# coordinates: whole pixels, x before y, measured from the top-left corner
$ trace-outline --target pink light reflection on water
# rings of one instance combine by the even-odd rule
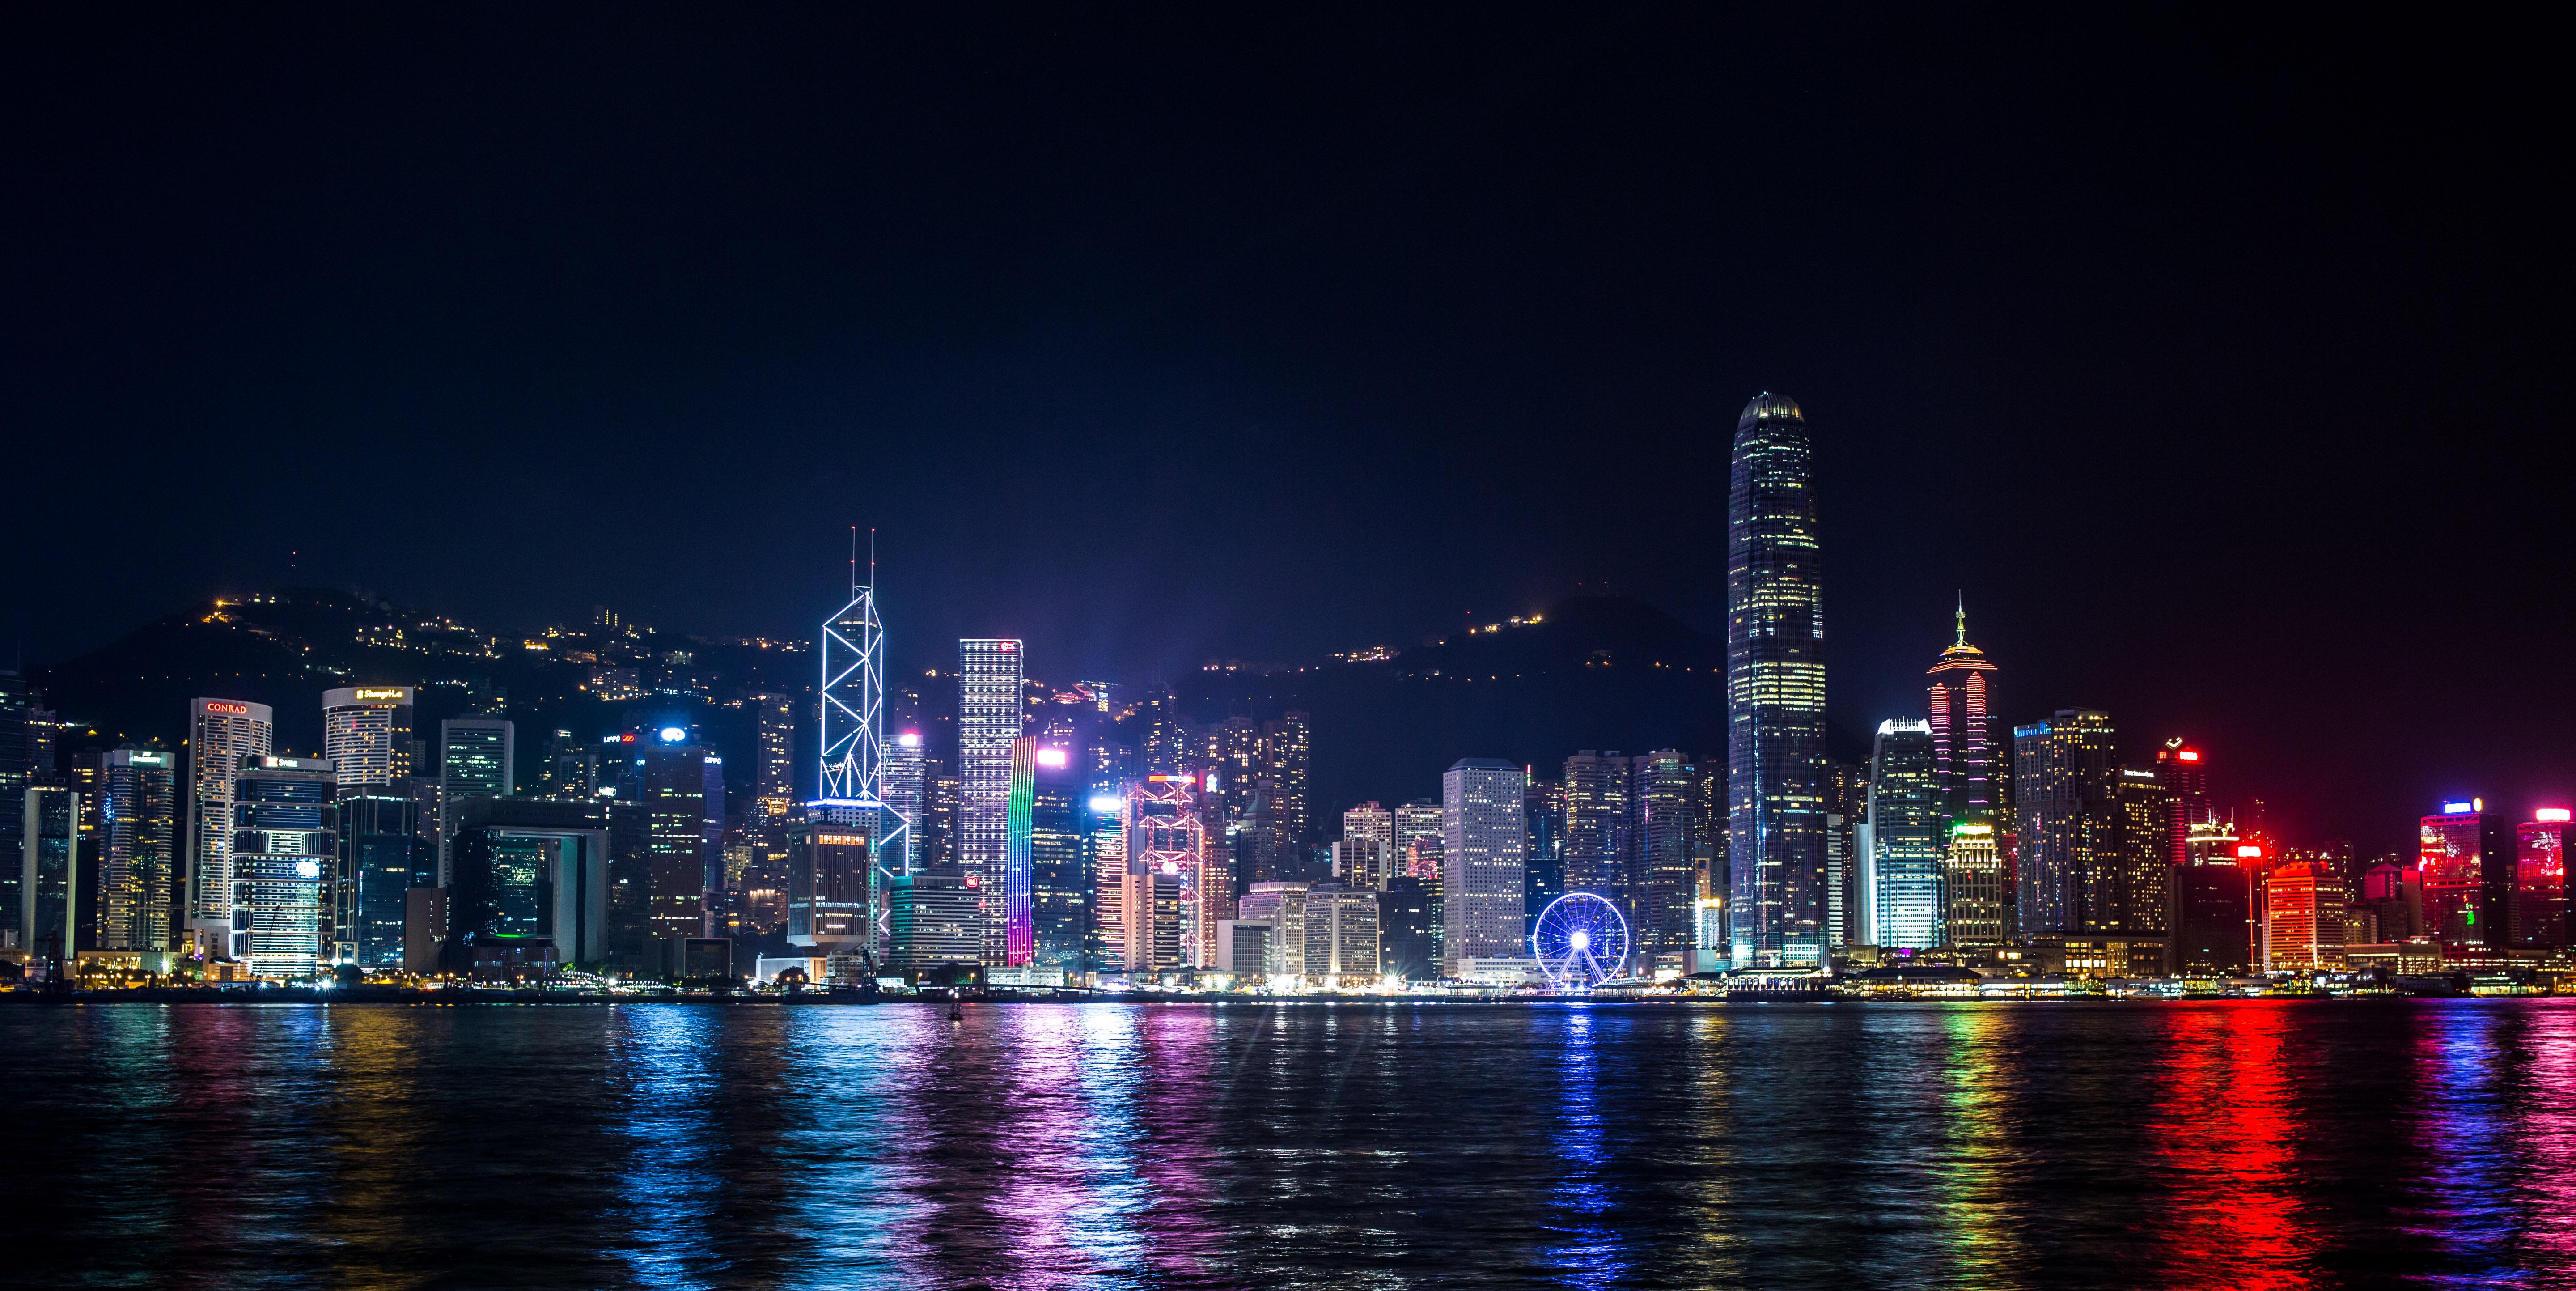
[[[1080,1288],[1130,1283],[1149,1254],[1138,1226],[1151,1192],[1137,1172],[1143,1106],[1151,1099],[1147,1070],[1143,1067],[1136,1012],[1117,1008],[1029,1008],[993,1020],[1003,1027],[1007,1058],[996,1093],[1010,1113],[996,1123],[996,1150],[1015,1164],[1008,1182],[992,1209],[1012,1238],[1002,1250],[1009,1271],[997,1278],[999,1286]]]
[[[2528,1194],[2524,1211],[2523,1246],[2535,1265],[2562,1270],[2576,1269],[2576,1006],[2555,1002],[2545,1006],[2526,1006],[2529,1079],[2518,1136],[2528,1157],[2521,1172]]]

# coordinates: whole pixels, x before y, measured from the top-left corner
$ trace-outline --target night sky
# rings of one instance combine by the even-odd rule
[[[1834,718],[1855,730],[1919,711],[1960,588],[2014,721],[2080,703],[2109,709],[2133,758],[2183,732],[2210,747],[2221,797],[2267,796],[2281,825],[2393,847],[2433,796],[2476,792],[2511,808],[2572,796],[2566,79],[2539,34],[2450,12],[2440,33],[2242,12],[1800,8],[1780,19],[1688,8],[1444,9],[457,5],[13,10],[0,44],[5,143],[6,620],[32,664],[80,653],[210,594],[298,584],[343,585],[508,631],[579,619],[603,602],[670,632],[802,634],[839,600],[847,525],[876,526],[897,662],[943,663],[959,634],[1026,636],[1036,676],[1153,680],[1217,655],[1288,662],[1510,615],[1606,586],[1722,629],[1726,460],[1736,411],[1764,388],[1799,399],[1818,447]]]

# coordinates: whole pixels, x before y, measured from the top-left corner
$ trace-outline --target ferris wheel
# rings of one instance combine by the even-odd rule
[[[1542,911],[1529,938],[1532,950],[1542,974],[1552,989],[1583,989],[1624,974],[1630,945],[1629,930],[1615,904],[1592,893],[1574,892],[1561,895]]]

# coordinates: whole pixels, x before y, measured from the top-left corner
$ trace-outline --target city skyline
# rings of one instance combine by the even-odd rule
[[[607,605],[676,633],[804,636],[846,557],[846,526],[876,527],[904,638],[1022,637],[1059,677],[1164,677],[1212,657],[1297,661],[1504,620],[1605,585],[1721,632],[1722,560],[1709,541],[1729,411],[1755,389],[1793,391],[1815,427],[1833,608],[1831,716],[1861,738],[1897,713],[1963,587],[2010,722],[2081,706],[2226,750],[2253,793],[2281,804],[2531,794],[2576,777],[2576,697],[2547,682],[2576,608],[2558,588],[2570,540],[2501,492],[2562,468],[2569,385],[2539,345],[2563,310],[2554,212],[2493,130],[2437,123],[2544,119],[2510,78],[2439,90],[2327,60],[2293,31],[2240,25],[2214,41],[2119,14],[1874,18],[1662,12],[1615,36],[1496,16],[1470,58],[1424,15],[1397,16],[1354,41],[1271,22],[1214,77],[1149,19],[1059,15],[943,39],[950,20],[781,12],[651,36],[704,76],[634,78],[591,30],[528,16],[514,39],[458,46],[399,13],[352,14],[315,42],[211,23],[194,40],[136,48],[93,16],[53,13],[5,55],[44,130],[20,142],[22,299],[0,358],[28,478],[79,480],[92,445],[121,445],[114,517],[71,488],[31,492],[0,567],[0,632],[31,667],[61,662],[204,595],[350,585],[510,633]],[[2437,708],[2401,726],[2353,715],[2391,661],[2475,648]],[[1795,110],[1700,60],[1729,48],[1800,49],[1814,103]],[[208,489],[310,501],[256,525],[128,522],[199,514]],[[47,117],[98,76],[132,78],[110,111]],[[2424,177],[2459,173],[2455,144],[2498,181],[2462,202]],[[1002,128],[1022,110],[1069,124],[1062,135]],[[2239,123],[2227,106],[2279,100],[2301,108]]]
[[[2251,6],[1173,6],[22,6],[0,17],[0,425],[0,1051],[11,1053],[17,1280],[51,1284],[978,1287],[2136,1287],[2545,1284],[2576,1270],[2576,684],[2576,540],[2548,493],[2576,464],[2556,41],[2520,10],[2441,11],[2393,25]]]

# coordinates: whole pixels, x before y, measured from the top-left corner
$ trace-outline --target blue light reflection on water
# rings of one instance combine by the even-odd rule
[[[0,1044],[14,1059],[12,1141],[26,1186],[7,1212],[18,1285],[1038,1287],[1952,1286],[2153,1285],[2556,1285],[2576,1263],[2576,1000],[2437,1003],[1820,1007],[1033,1006],[971,1008],[961,1024],[930,1008],[218,1008],[135,1005],[0,1009]]]

